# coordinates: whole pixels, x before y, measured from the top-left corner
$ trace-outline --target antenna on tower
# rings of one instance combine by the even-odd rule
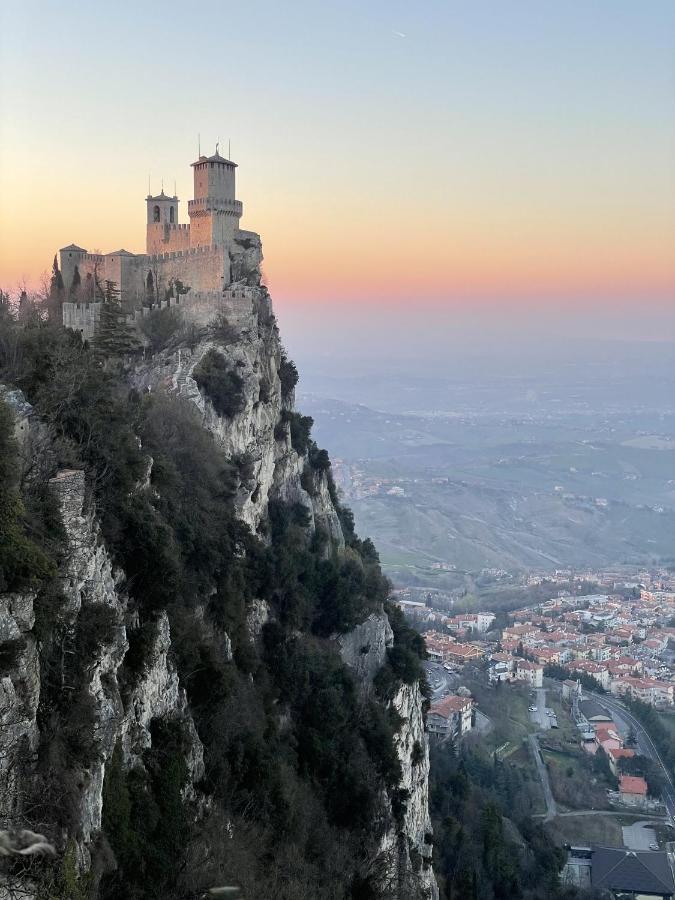
[[[176,187],[176,180],[174,177],[174,197],[177,196]]]
[[[151,173],[149,173],[148,176],[148,194],[150,197],[151,193]]]
[[[231,139],[228,138],[228,159],[231,159]]]
[[[161,180],[161,191],[162,195],[164,193],[164,189],[163,178]]]
[[[200,133],[198,133],[198,158],[202,157],[201,156],[201,150],[200,137]]]
[[[216,143],[215,152],[217,156],[219,152],[219,137]]]

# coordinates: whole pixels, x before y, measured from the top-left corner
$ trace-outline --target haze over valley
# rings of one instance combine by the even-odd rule
[[[404,360],[373,373],[365,362],[322,366],[319,358],[304,368],[298,405],[314,419],[317,439],[332,452],[338,483],[353,510],[360,532],[373,536],[388,574],[396,583],[451,587],[462,583],[464,572],[476,573],[486,569],[550,571],[560,567],[597,568],[627,564],[650,566],[672,561],[675,526],[675,372],[672,345],[589,340],[559,343],[546,349],[532,340],[515,348],[493,346],[477,360],[455,344],[445,360],[434,347],[425,361]]]

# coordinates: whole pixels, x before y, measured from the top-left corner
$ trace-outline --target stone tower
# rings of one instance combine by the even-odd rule
[[[151,254],[164,252],[164,246],[169,242],[171,234],[178,222],[178,196],[171,197],[166,195],[162,189],[160,195],[154,196],[148,195],[146,199],[147,213],[147,224],[146,253]]]
[[[222,246],[231,242],[234,232],[238,227],[243,210],[242,203],[235,198],[235,176],[236,164],[221,156],[216,145],[216,153],[210,157],[202,156],[192,164],[194,176],[194,199],[187,202],[190,221],[190,243],[191,247],[206,246]]]

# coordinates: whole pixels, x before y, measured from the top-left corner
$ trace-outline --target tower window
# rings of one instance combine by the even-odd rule
[[[171,206],[169,212],[169,219],[170,223],[174,223],[174,208],[175,207]]]
[[[153,211],[153,221],[156,223],[160,222],[160,209],[158,205],[155,205]]]

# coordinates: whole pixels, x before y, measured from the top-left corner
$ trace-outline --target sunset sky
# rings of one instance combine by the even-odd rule
[[[675,6],[672,0],[468,0],[464,2],[211,2],[120,2],[100,9],[88,2],[24,2],[3,5],[0,15],[0,286],[13,289],[22,278],[35,284],[58,248],[73,241],[89,249],[143,251],[148,172],[154,192],[176,185],[185,222],[199,132],[203,151],[212,152],[217,138],[238,164],[238,193],[245,206],[242,225],[263,235],[266,277],[276,302],[288,307],[337,301],[376,308],[415,305],[449,310],[471,305],[668,307],[675,295]]]

